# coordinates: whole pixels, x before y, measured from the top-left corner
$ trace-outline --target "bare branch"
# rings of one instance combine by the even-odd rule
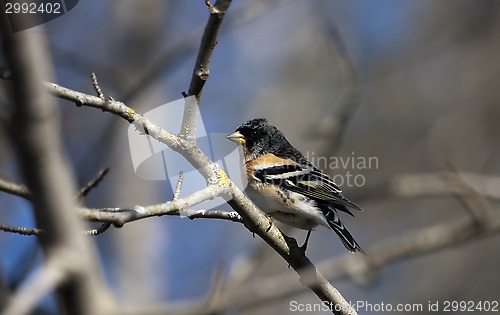
[[[214,6],[211,2],[210,0],[205,0],[205,3],[208,8],[209,8],[210,12],[211,13],[215,11],[216,10]]]
[[[209,67],[212,55],[218,40],[220,27],[226,12],[231,4],[231,0],[217,0],[213,6],[210,1],[204,1],[210,9],[210,16],[204,31],[193,72],[187,96],[195,96],[196,102],[186,103],[184,111],[183,119],[179,136],[189,142],[194,142],[196,127],[196,121],[203,88],[209,76]],[[190,98],[184,98],[187,100]]]
[[[38,270],[36,274],[8,303],[5,307],[2,313],[4,315],[17,315],[30,314],[39,302],[43,298],[62,284],[65,279],[68,275],[68,270],[65,270],[64,266],[59,265],[56,260],[50,260]]]
[[[192,220],[200,218],[209,219],[219,219],[239,223],[243,223],[243,220],[239,214],[235,211],[213,210],[194,210],[190,209],[184,210],[172,209],[160,214],[156,214],[156,216],[164,215],[177,216],[184,216]],[[109,212],[120,213],[122,217],[131,218],[137,214],[137,209],[157,208],[157,204],[153,206],[142,207],[138,206],[129,209],[123,208],[113,208],[91,209],[82,208],[81,211],[96,212]],[[36,228],[16,227],[8,226],[10,225],[0,224],[0,230],[5,232],[18,234],[28,236],[40,236],[44,231]],[[118,226],[122,226],[127,219],[118,220],[104,223],[97,228],[83,231],[83,235],[88,236],[95,236],[103,233],[108,230],[112,223]],[[103,220],[109,220],[108,216]]]
[[[105,100],[105,97],[98,83],[96,74],[93,71],[91,74],[92,83],[94,88],[97,93],[97,95],[101,100]]]
[[[123,98],[126,102],[130,102],[146,87],[156,80],[161,75],[167,72],[169,67],[173,65],[177,65],[198,49],[200,35],[203,31],[203,28],[199,28],[182,37],[182,40],[175,44],[167,51],[142,74],[137,74],[138,76],[136,83],[127,89],[127,93]],[[246,23],[271,11],[280,5],[294,0],[253,0],[243,7],[238,8],[225,18],[225,27],[219,31],[220,35],[227,33]],[[113,123],[107,130],[115,130]],[[2,73],[0,70],[0,78]]]
[[[105,224],[101,224],[98,228],[89,230],[84,232],[83,234],[87,236],[95,236],[103,233],[108,230],[111,225],[110,223],[103,223]]]
[[[98,186],[102,181],[109,171],[109,168],[105,168],[101,170],[100,170],[95,178],[90,181],[84,186],[81,188],[77,194],[76,199],[80,199],[86,196],[90,191]]]
[[[24,198],[30,200],[32,199],[32,194],[26,186],[13,183],[0,179],[0,189],[8,193],[16,195]],[[16,227],[8,226],[10,225],[0,224],[0,230],[10,233],[16,233],[21,235],[30,236],[38,236],[45,231],[41,229],[36,228]],[[78,199],[80,199],[86,195],[101,182],[105,175],[109,172],[109,168],[105,168],[98,173],[96,178],[88,182],[85,186],[81,188],[76,197]],[[106,223],[97,228],[89,230],[83,232],[84,235],[98,235],[104,232],[109,228],[110,224]]]
[[[0,190],[10,194],[18,196],[28,200],[32,200],[33,196],[31,192],[27,186],[19,184],[14,183],[0,178]],[[88,194],[91,190],[99,185],[99,184],[107,174],[109,171],[109,167],[104,169],[100,170],[95,179],[90,181],[83,187],[80,190],[76,196],[77,199],[80,199]]]
[[[231,0],[217,0],[213,6],[208,0],[208,5],[210,9],[210,16],[204,31],[190,84],[188,94],[188,96],[194,95],[199,103],[203,87],[209,76],[209,66],[214,49],[217,44],[220,28],[226,12],[231,4]]]
[[[0,178],[0,191],[4,191],[4,192],[24,198],[28,200],[32,200],[33,196],[32,194],[26,186],[7,181]]]
[[[47,55],[44,32],[19,32],[15,34],[11,33],[6,14],[2,12],[0,18],[3,47],[7,61],[12,72],[13,89],[14,99],[16,104],[11,124],[11,138],[18,155],[22,171],[33,194],[37,226],[46,231],[40,239],[48,261],[57,261],[56,265],[71,271],[65,279],[65,290],[60,291],[61,300],[65,312],[75,314],[108,314],[112,307],[111,298],[100,280],[95,254],[90,243],[77,232],[85,228],[74,212],[66,210],[73,209],[73,184],[62,153],[57,125],[55,105],[43,86],[43,80],[51,80],[50,59]],[[24,291],[19,291],[13,301],[17,301],[25,295]]]
[[[180,198],[181,190],[184,178],[184,175],[182,171],[179,171],[178,179],[174,192],[172,200],[174,201]]]
[[[10,233],[14,233],[27,236],[39,236],[43,231],[39,229],[34,228],[34,229],[22,227],[13,227],[8,225],[2,224],[0,226],[0,230]]]
[[[122,226],[126,223],[153,216],[172,215],[179,215],[179,211],[189,208],[204,201],[218,196],[229,189],[227,185],[210,185],[183,198],[163,203],[142,207],[144,206],[136,206],[132,208],[104,208],[96,209],[82,208],[78,209],[80,214],[87,220],[111,223],[117,226]]]
[[[0,230],[10,233],[14,233],[27,236],[39,236],[43,234],[44,230],[39,229],[35,228],[17,227],[13,227],[8,225],[1,224],[0,226]],[[99,227],[95,229],[85,230],[82,234],[86,236],[95,236],[101,234],[107,230],[111,225],[110,223],[104,223]]]
[[[238,223],[243,223],[242,217],[235,211],[212,210],[193,210],[189,209],[184,211],[183,209],[182,214],[186,216],[190,219],[202,218],[213,219],[221,219],[230,221]]]
[[[78,106],[86,106],[100,109],[118,116],[135,125],[139,130],[143,130],[147,135],[160,142],[166,145],[173,150],[178,152],[183,151],[189,151],[189,154],[185,155],[189,162],[196,166],[202,175],[209,179],[210,182],[217,182],[220,177],[218,165],[214,164],[199,148],[191,143],[187,144],[178,137],[161,128],[139,114],[121,102],[115,101],[104,101],[97,97],[69,89],[53,83],[46,82],[45,85],[49,92],[55,96],[73,102]]]
[[[128,222],[152,216],[170,215],[175,216],[181,215],[193,219],[199,218],[216,219],[221,219],[239,223],[243,223],[241,216],[236,212],[231,212],[220,210],[193,210],[189,208],[203,201],[220,195],[226,188],[219,189],[217,186],[210,186],[182,199],[179,199],[180,191],[183,180],[183,172],[180,172],[175,195],[171,202],[147,206],[137,206],[130,208],[79,208],[80,212],[84,218],[88,220],[106,222],[100,228],[84,231],[83,235],[98,235],[109,229],[108,222],[120,226]],[[22,227],[13,227],[6,225],[0,225],[0,230],[7,232],[16,233],[24,235],[38,235],[44,231],[40,229],[33,229]],[[0,179],[0,183],[4,183],[4,187],[12,187],[5,192],[14,194],[22,188],[24,192],[22,196],[27,199],[32,193],[23,185],[19,185],[6,181]],[[96,185],[95,181],[100,181],[106,173],[108,169],[104,169],[99,173],[97,178],[87,184],[86,187]],[[103,216],[98,214],[103,212]],[[108,214],[113,213],[113,215]]]

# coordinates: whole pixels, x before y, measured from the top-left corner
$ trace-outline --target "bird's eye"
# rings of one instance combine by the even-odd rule
[[[259,133],[257,130],[253,130],[255,131],[252,131],[251,135],[253,136],[251,137],[256,137],[260,134]]]

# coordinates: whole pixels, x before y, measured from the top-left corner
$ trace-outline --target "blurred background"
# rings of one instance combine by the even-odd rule
[[[310,157],[327,159],[318,166],[339,180],[352,174],[351,183],[339,183],[347,197],[365,209],[353,218],[342,216],[345,224],[363,248],[387,244],[407,233],[468,216],[466,208],[447,190],[436,194],[424,180],[408,191],[401,187],[406,175],[436,174],[447,170],[447,164],[478,179],[477,191],[485,178],[491,182],[500,175],[500,89],[500,2],[485,0],[358,1],[234,0],[224,21],[201,102],[201,114],[208,133],[230,133],[243,122],[254,117],[265,117],[281,129],[295,146]],[[181,97],[181,91],[187,91],[208,10],[202,0],[171,1],[159,0],[85,0],[63,16],[44,25],[48,37],[57,84],[94,95],[89,73],[96,72],[103,92],[143,113]],[[285,274],[299,282],[293,270],[275,253],[240,224],[214,220],[191,220],[175,217],[161,217],[134,222],[95,237],[104,278],[119,302],[134,307],[161,305],[172,310],[209,297],[215,283],[235,281],[237,288]],[[467,242],[400,259],[360,275],[353,270],[333,282],[348,301],[374,303],[421,303],[425,311],[406,313],[426,314],[429,301],[500,301],[498,233]],[[155,204],[172,198],[170,182],[144,180],[135,175],[130,156],[126,122],[107,113],[58,100],[66,152],[79,186],[89,181],[104,167],[112,167],[109,176],[84,200],[87,207],[112,207]],[[1,232],[0,237],[0,295],[16,289],[42,261],[42,253],[35,238]],[[291,301],[318,303],[318,298],[305,288],[277,299],[248,303],[228,302],[230,314],[289,314]],[[322,265],[348,254],[335,235],[322,227],[313,233],[307,251],[312,261]],[[0,193],[0,224],[34,227],[31,204],[20,198]],[[0,178],[23,182],[4,128],[0,130]],[[38,309],[36,314],[55,314],[54,302],[50,297]],[[2,86],[0,93],[0,110],[7,113],[9,105]],[[492,209],[498,209],[498,196],[492,191],[487,196]],[[304,231],[288,230],[301,244],[306,235]],[[338,165],[334,161],[355,159],[356,164]],[[356,163],[372,157],[372,163],[364,166]],[[364,315],[381,312],[359,309]]]

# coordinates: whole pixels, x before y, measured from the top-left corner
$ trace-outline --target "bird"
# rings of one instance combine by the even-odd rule
[[[341,211],[354,216],[350,209],[362,210],[359,206],[350,201],[342,195],[342,191],[331,178],[309,162],[305,156],[288,141],[282,132],[264,118],[254,118],[242,124],[226,138],[242,146],[243,155],[248,184],[244,192],[270,218],[291,226],[308,231],[304,245],[301,247],[305,253],[311,232],[316,227],[321,225],[336,233],[347,250],[351,252],[364,252],[341,221],[337,211]]]

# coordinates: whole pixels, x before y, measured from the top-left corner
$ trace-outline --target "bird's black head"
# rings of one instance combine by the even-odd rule
[[[285,137],[283,135],[276,127],[272,125],[264,118],[255,118],[244,123],[232,134],[227,137],[231,141],[241,144],[248,153],[250,158],[255,158],[260,156],[280,149],[280,148],[289,144]]]

